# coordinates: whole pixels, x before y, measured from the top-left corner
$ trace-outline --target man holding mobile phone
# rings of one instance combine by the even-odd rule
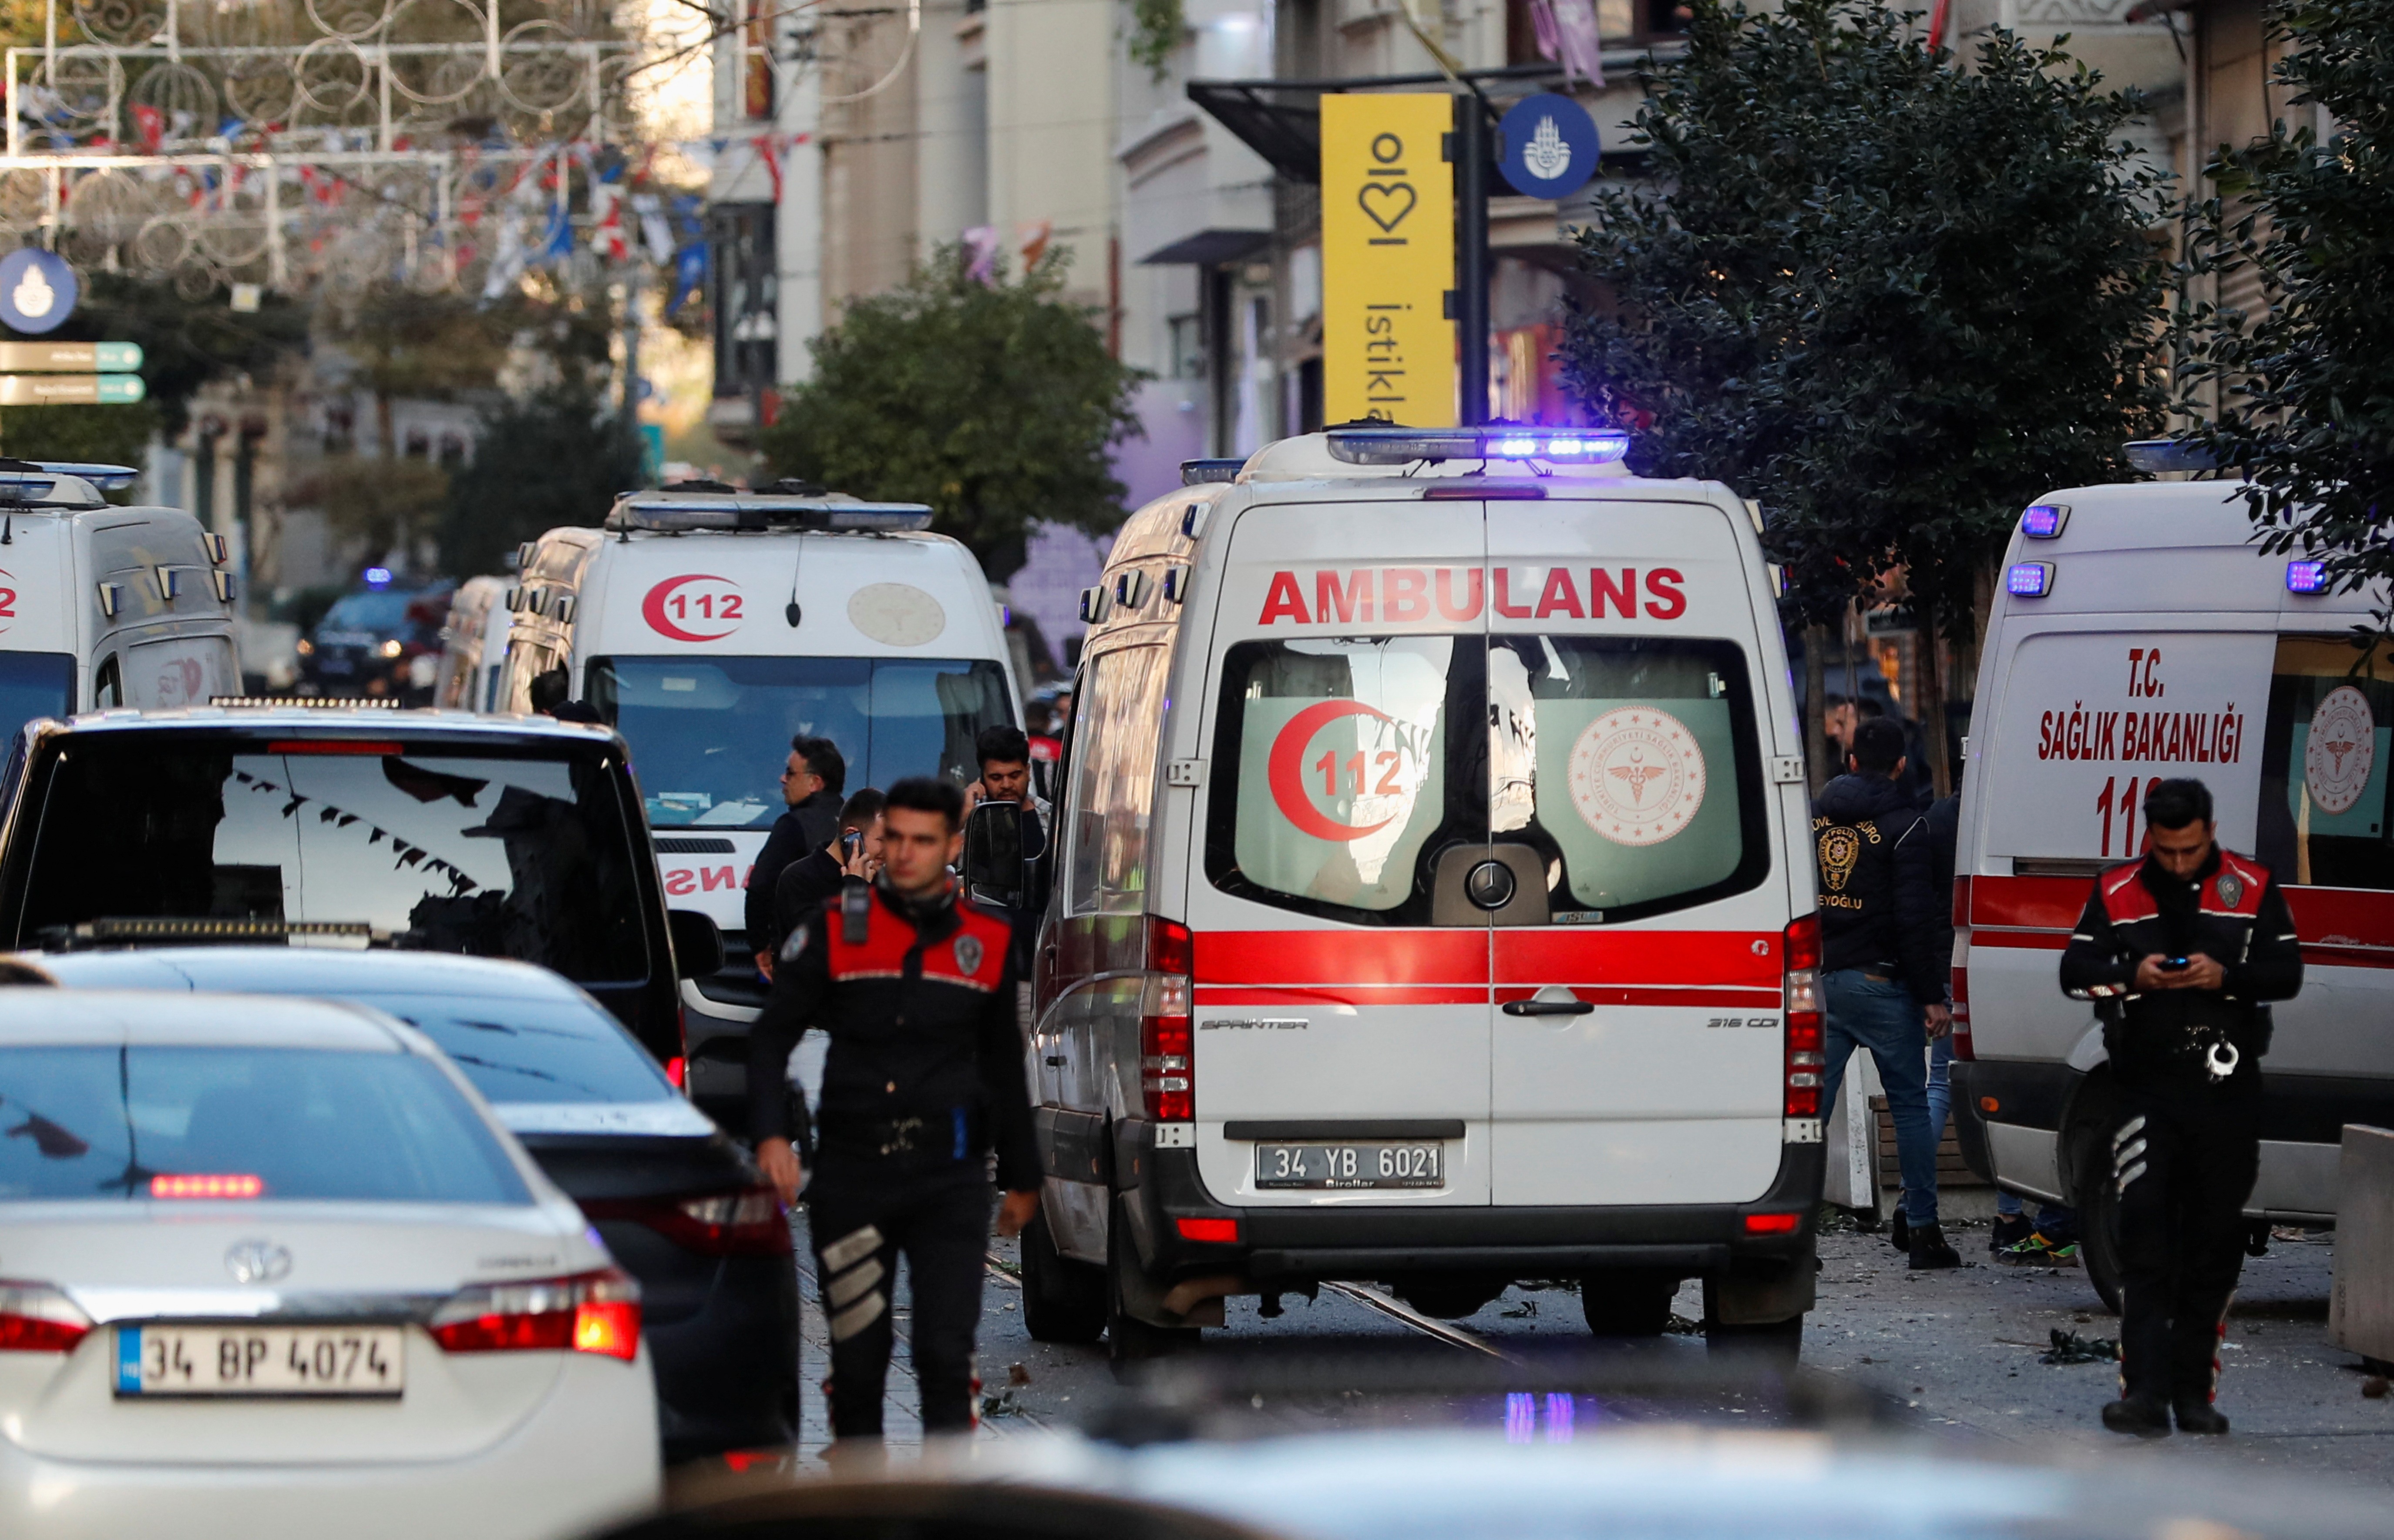
[[[886,800],[882,791],[865,787],[848,798],[839,810],[837,831],[830,842],[783,868],[776,881],[772,908],[771,946],[775,954],[799,920],[819,913],[824,901],[838,894],[845,880],[850,876],[869,881],[878,873],[882,857],[882,816]],[[765,976],[772,977],[769,954]]]
[[[2097,1004],[2119,1107],[2108,1169],[2086,1176],[2114,1185],[2121,1264],[2121,1396],[2102,1409],[2106,1428],[2146,1437],[2180,1431],[2225,1434],[2229,1421],[2214,1405],[2227,1311],[2242,1271],[2244,1209],[2257,1172],[2261,1058],[2269,1046],[2269,1002],[2293,998],[2303,982],[2295,926],[2278,883],[2266,868],[2216,844],[2211,794],[2201,780],[2158,780],[2144,798],[2148,855],[2101,873],[2059,965],[2064,992]]]

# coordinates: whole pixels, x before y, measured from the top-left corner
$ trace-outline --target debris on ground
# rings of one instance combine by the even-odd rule
[[[2038,1363],[2049,1365],[2065,1365],[2118,1361],[2120,1355],[2117,1342],[2111,1339],[2082,1337],[2078,1333],[2057,1327],[2050,1330],[2050,1349],[2039,1356]]]
[[[1519,1319],[1534,1317],[1538,1314],[1535,1300],[1524,1299],[1517,1307],[1506,1309],[1499,1312],[1503,1318]]]
[[[2387,1377],[2381,1376],[2371,1376],[2362,1380],[2361,1389],[2363,1396],[2370,1399],[2383,1399],[2388,1394],[2389,1383]]]
[[[985,1394],[980,1398],[980,1416],[982,1421],[1019,1414],[1023,1409],[1018,1403],[1012,1389],[994,1394]]]
[[[1689,1336],[1701,1336],[1703,1332],[1702,1324],[1673,1312],[1668,1318],[1664,1327],[1664,1335]]]
[[[1026,1387],[1032,1383],[1032,1377],[1025,1364],[1018,1362],[1008,1364],[1008,1384],[1012,1387]]]

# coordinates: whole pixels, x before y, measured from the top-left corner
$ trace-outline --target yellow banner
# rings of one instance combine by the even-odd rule
[[[1455,329],[1445,314],[1446,295],[1454,283],[1454,215],[1452,168],[1442,154],[1442,138],[1454,127],[1451,95],[1328,93],[1321,98],[1322,274],[1325,420],[1332,424],[1372,416],[1411,426],[1452,426],[1456,419]]]

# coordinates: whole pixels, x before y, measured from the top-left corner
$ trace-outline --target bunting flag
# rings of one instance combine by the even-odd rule
[[[781,163],[782,147],[777,143],[778,136],[761,135],[752,139],[751,143],[769,170],[772,188],[772,202],[777,205],[781,202],[783,191],[783,174]]]
[[[995,281],[995,268],[999,241],[998,231],[993,226],[979,226],[966,229],[961,237],[967,255],[967,277],[986,285],[993,285]]]

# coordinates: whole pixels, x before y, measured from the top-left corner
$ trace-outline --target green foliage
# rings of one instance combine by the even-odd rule
[[[145,360],[141,372],[159,428],[171,438],[187,425],[189,399],[204,383],[228,372],[268,375],[281,358],[305,350],[308,328],[307,312],[283,295],[267,294],[257,313],[241,314],[230,309],[229,291],[219,288],[198,301],[184,299],[172,284],[102,271],[80,271],[85,289],[77,311],[48,336],[54,340],[134,342],[143,346]],[[22,413],[10,414],[11,434],[22,422]],[[123,412],[124,407],[88,409]]]
[[[2250,477],[2245,492],[2268,549],[2321,555],[2337,589],[2356,589],[2394,575],[2394,543],[2385,516],[2394,484],[2394,0],[2304,0],[2270,13],[2271,40],[2281,50],[2271,98],[2308,120],[2321,108],[2335,121],[2333,137],[2322,143],[2308,124],[2274,123],[2268,138],[2241,149],[2223,147],[2205,172],[2215,192],[2190,211],[2190,276],[2256,271],[2268,310],[2256,318],[2194,304],[2186,317],[2188,351],[2180,373],[2183,408],[2201,423],[2188,437]]]
[[[442,510],[449,498],[449,478],[440,466],[424,458],[369,458],[339,453],[317,462],[309,475],[289,490],[293,502],[322,509],[337,532],[360,539],[368,551],[412,550],[429,521]]]
[[[980,282],[968,274],[961,247],[942,246],[899,289],[851,303],[839,323],[813,340],[814,377],[784,393],[778,422],[761,437],[771,470],[869,499],[923,502],[936,510],[935,528],[959,540],[1001,581],[1020,566],[1030,525],[1048,521],[1099,532],[1118,523],[1125,489],[1110,472],[1109,447],[1139,430],[1130,398],[1143,373],[1113,359],[1085,312],[1060,300],[1065,255],[1052,250],[1018,281]]]
[[[441,542],[443,568],[459,576],[501,571],[506,553],[554,527],[598,525],[620,492],[639,485],[639,447],[612,407],[585,390],[559,387],[519,401],[503,401],[483,413],[475,456],[453,474]]]
[[[2139,108],[2063,54],[1993,33],[1970,70],[1921,47],[1912,19],[1877,5],[1795,0],[1772,16],[1697,0],[1688,56],[1661,69],[1637,121],[1660,193],[1616,186],[1599,191],[1597,222],[1580,237],[1584,268],[1616,295],[1618,312],[1576,314],[1563,353],[1569,385],[1609,419],[1638,428],[1630,461],[1644,475],[1714,476],[1765,505],[1801,612],[1826,616],[1901,562],[1914,603],[1946,632],[1967,629],[1973,583],[2023,503],[2048,487],[2121,478],[2120,443],[2156,427],[2163,396],[2155,370],[2167,268],[2149,230],[2164,187],[2115,137]]]
[[[0,452],[17,459],[108,463],[144,467],[150,437],[158,428],[159,413],[156,403],[147,400],[139,403],[11,408],[0,412]]]
[[[1161,84],[1169,72],[1170,61],[1180,46],[1187,26],[1182,0],[1132,0],[1130,32],[1126,48],[1128,59],[1148,69],[1152,83]]]

